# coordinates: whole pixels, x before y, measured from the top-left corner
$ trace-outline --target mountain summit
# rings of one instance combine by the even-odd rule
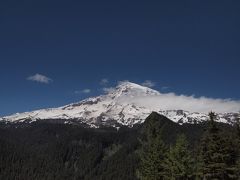
[[[143,123],[147,116],[153,111],[163,115],[175,122],[181,123],[198,123],[207,120],[208,118],[207,114],[196,112],[191,112],[175,109],[164,110],[160,108],[162,101],[156,107],[155,104],[143,103],[149,101],[154,98],[161,95],[161,93],[153,89],[129,82],[122,82],[116,87],[107,89],[107,94],[92,98],[88,98],[82,101],[57,108],[43,109],[29,112],[13,114],[13,115],[0,118],[0,121],[9,122],[31,122],[41,120],[49,120],[57,122],[70,123],[83,123],[93,127],[98,127],[102,125],[117,127],[123,125],[131,127],[135,124]],[[218,115],[218,120],[222,122],[229,123],[233,122],[234,113],[223,113]]]

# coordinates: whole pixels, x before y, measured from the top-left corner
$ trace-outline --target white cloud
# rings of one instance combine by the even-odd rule
[[[91,92],[91,89],[82,89],[84,90],[79,90],[81,91],[77,90],[73,93],[78,94],[83,94],[81,93],[87,94]]]
[[[82,90],[82,93],[90,93],[92,91],[89,89],[86,89]]]
[[[167,94],[154,95],[149,97],[139,96],[131,98],[124,98],[120,99],[120,101],[124,101],[128,103],[133,103],[139,106],[142,106],[147,107],[153,110],[176,110],[180,109],[185,110],[192,112],[202,112],[206,113],[210,111],[214,111],[219,113],[228,112],[238,112],[240,109],[240,101],[236,101],[229,99],[218,99],[203,97],[197,98],[193,96],[179,95],[174,94],[176,93],[165,93]]]
[[[26,79],[28,80],[36,82],[48,84],[52,81],[54,81],[52,79],[44,75],[38,74],[38,73],[32,76],[30,76]]]
[[[111,87],[105,88],[107,87],[103,88],[102,89],[104,93],[109,93],[115,90],[115,88]]]
[[[101,78],[100,85],[105,85],[109,83],[109,80],[107,78],[103,78],[102,80]]]
[[[137,105],[141,107],[146,107],[152,109],[153,111],[164,110],[186,110],[192,112],[202,112],[207,113],[212,110],[213,111],[220,113],[229,112],[239,112],[240,110],[240,100],[223,99],[217,98],[199,97],[183,95],[178,95],[173,92],[169,92],[171,93],[160,93],[159,95],[145,96],[140,95],[133,97],[124,97],[119,99],[119,101],[123,101],[123,103],[132,103]],[[110,92],[114,89],[112,88],[107,88],[105,92]],[[168,86],[164,86],[160,89],[165,90],[170,88]],[[118,84],[120,84],[127,81],[119,81]],[[153,82],[148,80],[144,82]],[[155,83],[152,84],[153,85],[155,85]]]
[[[155,86],[156,84],[156,83],[150,80],[146,80],[140,85],[145,86],[151,88]]]

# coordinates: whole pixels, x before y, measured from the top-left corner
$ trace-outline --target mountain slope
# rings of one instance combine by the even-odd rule
[[[129,82],[123,82],[116,87],[110,90],[107,94],[92,98],[89,98],[77,103],[73,103],[62,107],[56,108],[45,109],[22,113],[18,113],[13,115],[0,118],[1,121],[10,122],[24,122],[28,121],[31,122],[39,120],[55,120],[59,122],[68,123],[83,123],[88,125],[92,127],[98,127],[102,125],[113,126],[115,127],[123,125],[131,127],[135,124],[139,124],[144,122],[145,118],[153,111],[155,111],[167,117],[173,121],[181,124],[186,123],[198,123],[207,120],[208,118],[207,114],[195,112],[190,112],[182,110],[163,110],[158,108],[160,107],[149,106],[138,101],[138,97],[143,97],[146,99],[150,99],[155,97],[161,95],[161,93],[150,88],[141,86],[137,84]],[[225,113],[223,114],[218,114],[218,121],[226,123],[231,123],[234,119],[234,113]],[[158,103],[161,105],[161,102]]]

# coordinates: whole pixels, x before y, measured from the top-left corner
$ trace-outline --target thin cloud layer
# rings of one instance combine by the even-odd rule
[[[40,74],[36,73],[38,74],[32,75],[34,76],[29,76],[27,79],[27,80],[41,83],[48,84],[52,81],[54,81],[52,79],[44,75]]]
[[[211,111],[214,111],[218,113],[235,112],[240,112],[240,101],[238,100],[224,99],[217,98],[219,99],[204,97],[195,97],[194,95],[190,96],[184,95],[178,95],[173,92],[165,93],[158,92],[161,94],[157,95],[153,95],[147,96],[138,95],[130,97],[124,96],[118,100],[122,102],[123,103],[131,103],[135,104],[139,106],[146,107],[150,109],[158,111],[159,110],[185,110],[191,112],[200,112],[207,113]],[[150,86],[155,86],[155,83],[149,80],[147,80],[141,84],[149,87]],[[104,93],[108,93],[114,91],[115,88],[111,87],[109,88],[103,88]],[[118,81],[118,85],[125,82],[130,82],[127,80],[123,81]],[[160,89],[165,90],[169,88],[170,87],[164,86]]]
[[[77,94],[83,94],[81,93],[87,94],[91,92],[91,89],[84,89],[82,90],[78,91],[80,90],[78,90],[73,93]]]
[[[125,101],[129,103],[133,103],[139,106],[142,106],[147,107],[153,110],[186,110],[192,112],[201,112],[206,113],[210,111],[214,111],[219,113],[232,112],[239,112],[240,110],[240,101],[236,101],[229,99],[216,99],[204,97],[197,98],[193,96],[179,95],[174,94],[176,93],[165,93],[167,94],[162,94],[154,96],[147,96],[145,97],[141,96],[130,98],[124,98],[119,101]]]
[[[155,86],[156,84],[156,83],[150,80],[146,80],[140,85],[145,86],[151,88]]]

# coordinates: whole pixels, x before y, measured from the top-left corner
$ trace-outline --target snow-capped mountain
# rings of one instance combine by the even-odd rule
[[[194,112],[190,112],[182,110],[164,110],[159,108],[159,106],[156,107],[147,105],[138,101],[138,97],[143,97],[146,99],[150,99],[161,95],[161,93],[152,89],[134,83],[128,82],[121,82],[116,88],[112,88],[107,94],[92,98],[89,98],[77,103],[73,103],[62,107],[38,110],[30,112],[21,113],[13,114],[13,115],[0,118],[0,121],[11,122],[31,122],[39,120],[52,120],[67,123],[83,123],[88,125],[92,127],[98,127],[99,125],[118,126],[122,125],[131,126],[138,124],[143,123],[146,118],[152,111],[156,111],[160,114],[164,115],[175,122],[181,123],[197,123],[208,120],[208,115],[203,113]],[[218,121],[226,123],[233,123],[236,113],[223,113],[218,115]]]

